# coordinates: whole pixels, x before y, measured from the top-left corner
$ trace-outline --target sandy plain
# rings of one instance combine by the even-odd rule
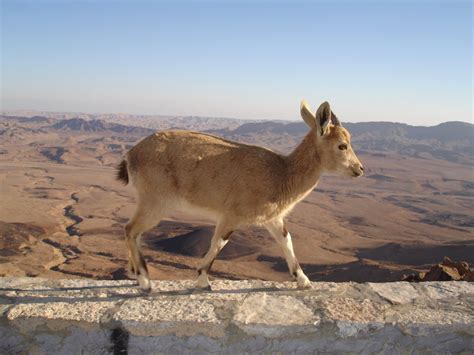
[[[51,278],[74,278],[119,279],[126,278],[126,254],[123,226],[134,211],[134,190],[115,181],[115,166],[127,150],[148,133],[141,130],[122,132],[105,129],[97,131],[51,128],[52,121],[31,120],[27,122],[2,118],[5,133],[1,136],[0,173],[1,198],[0,215],[0,276],[39,276]],[[366,175],[359,179],[324,176],[314,191],[287,216],[288,228],[293,237],[296,254],[304,270],[311,280],[340,281],[393,281],[416,270],[425,270],[445,256],[474,263],[474,179],[472,165],[430,158],[418,158],[396,154],[365,151],[358,155],[366,167]],[[213,227],[210,221],[176,212],[143,236],[143,249],[153,279],[187,279],[196,277],[195,267],[209,245]],[[284,281],[291,280],[282,252],[265,230],[255,227],[236,231],[213,266],[212,275],[219,278]],[[282,138],[261,137],[267,147],[287,152],[295,142]]]

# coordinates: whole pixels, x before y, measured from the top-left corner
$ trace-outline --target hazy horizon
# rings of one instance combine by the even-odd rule
[[[195,117],[217,119],[239,120],[252,122],[261,121],[289,123],[301,121],[303,124],[303,121],[298,114],[296,119],[261,118],[256,119],[218,116],[200,115],[194,115],[162,114],[158,113],[154,114],[129,113],[125,112],[97,112],[75,111],[53,111],[29,109],[19,109],[17,110],[2,110],[0,113],[8,116],[10,114],[18,114],[22,117],[21,115],[27,113],[34,113],[39,115],[44,114],[48,114],[56,116],[76,114],[79,115],[98,116],[117,115],[153,117],[161,117],[165,118],[170,117]],[[351,123],[389,123],[406,124],[411,126],[428,127],[436,126],[440,124],[454,122],[468,123],[474,126],[474,122],[459,120],[447,120],[432,124],[414,124],[400,121],[376,120],[377,119],[369,121],[345,121]],[[102,118],[98,117],[96,118],[100,119]]]
[[[170,2],[2,1],[1,111],[19,111],[82,112],[91,114],[122,113],[133,115],[192,116],[264,120],[298,121],[299,100],[306,99],[314,111],[322,101],[328,100],[341,120],[347,122],[385,121],[430,126],[449,121],[472,122],[472,5],[471,1],[431,2],[418,1],[373,3],[364,1],[348,2],[262,2],[256,3]]]

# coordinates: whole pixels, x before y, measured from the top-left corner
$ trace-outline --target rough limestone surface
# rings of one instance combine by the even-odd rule
[[[342,283],[314,282],[308,290],[298,290],[293,283],[279,283],[254,280],[240,281],[216,280],[212,282],[212,292],[195,290],[193,281],[154,281],[151,294],[142,294],[133,281],[59,280],[33,278],[0,278],[0,354],[30,353],[37,354],[58,353],[62,354],[115,353],[145,354],[156,353],[193,353],[216,352],[221,353],[268,352],[291,353],[323,352],[354,353],[464,353],[474,353],[474,284],[466,282],[386,283]]]

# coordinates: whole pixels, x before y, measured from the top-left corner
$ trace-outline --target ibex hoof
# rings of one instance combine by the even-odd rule
[[[203,290],[211,290],[211,287],[209,283],[207,272],[204,270],[198,270],[199,275],[197,280],[196,287],[197,288]]]
[[[199,287],[198,285],[198,289],[202,290],[203,291],[212,291],[212,289],[210,285],[208,285],[204,287]]]
[[[299,289],[305,289],[310,288],[311,284],[310,280],[304,275],[297,279],[297,284]]]
[[[151,294],[151,287],[146,288],[140,287],[140,291],[143,293],[149,294],[150,292]]]
[[[151,284],[150,280],[146,277],[142,275],[139,275],[138,279],[138,283],[141,291],[145,293],[150,293],[151,291]]]

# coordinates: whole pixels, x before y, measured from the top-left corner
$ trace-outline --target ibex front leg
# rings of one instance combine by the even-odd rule
[[[208,251],[199,265],[197,269],[199,274],[198,276],[197,287],[204,289],[210,289],[210,285],[208,279],[208,273],[214,261],[218,254],[227,243],[232,231],[222,223],[218,223],[215,229],[214,235],[213,235],[210,247]]]
[[[289,268],[290,274],[297,280],[298,288],[306,288],[310,286],[310,282],[308,278],[304,273],[299,264],[294,253],[291,236],[289,232],[285,229],[284,223],[282,219],[277,219],[266,223],[265,226],[270,233],[275,239],[282,248]]]

